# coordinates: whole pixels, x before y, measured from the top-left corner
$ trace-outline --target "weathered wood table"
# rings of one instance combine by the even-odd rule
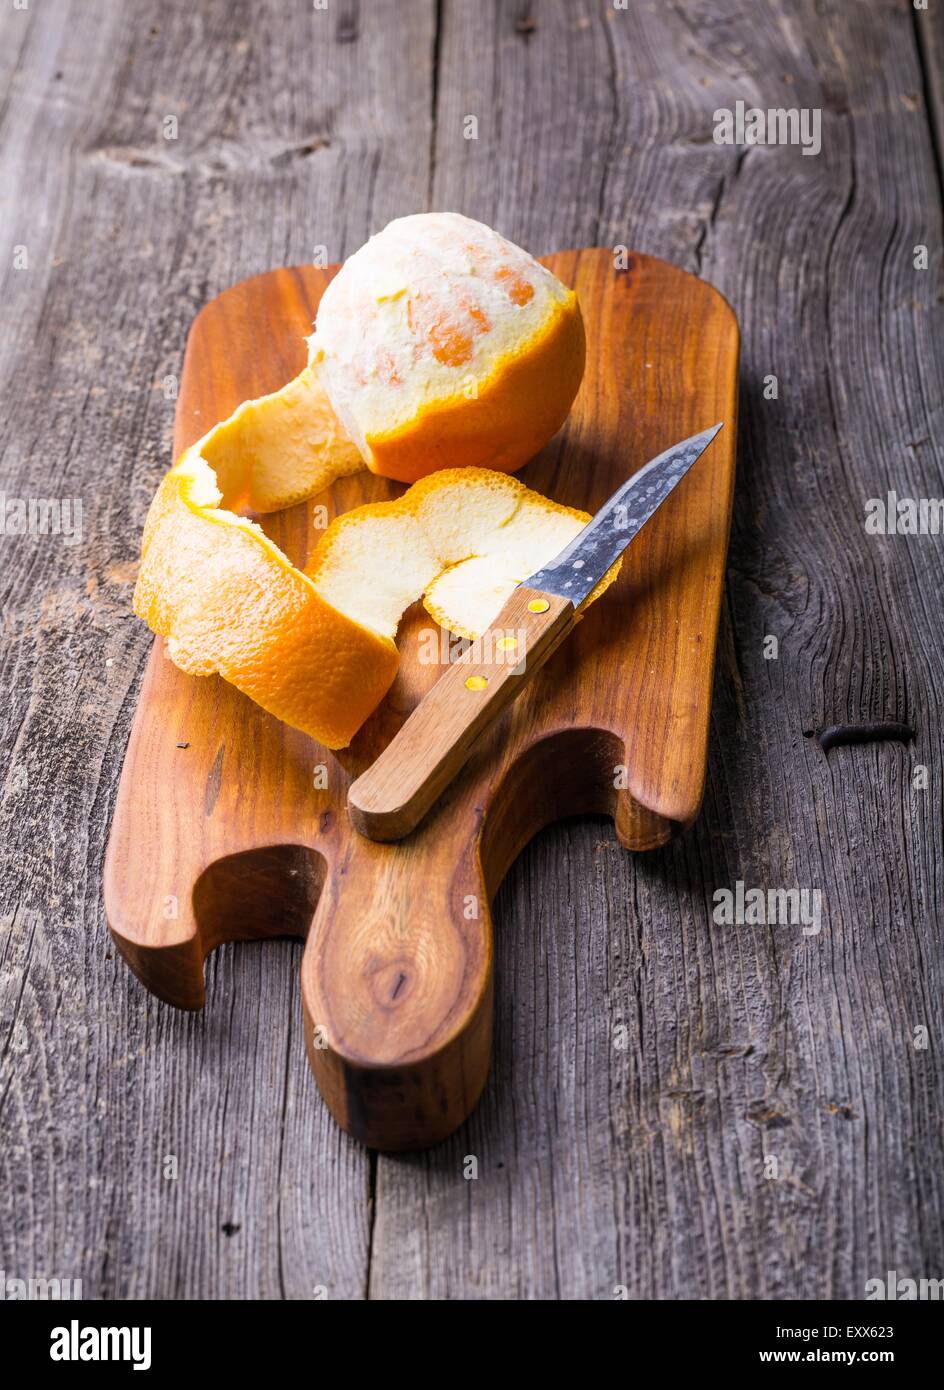
[[[901,0],[701,0],[700,4],[441,0],[226,4],[50,0],[0,11],[1,481],[7,499],[81,498],[81,538],[0,535],[3,748],[0,985],[0,1265],[10,1277],[82,1278],[85,1297],[581,1297],[862,1298],[868,1277],[944,1275],[944,1029],[941,536],[869,534],[868,499],[944,497],[941,176],[944,7]],[[405,1159],[371,1156],[338,1131],[318,1098],[301,1046],[297,943],[227,947],[210,961],[206,1013],[178,1014],[148,997],[110,947],[101,905],[100,864],[149,635],[128,612],[142,521],[171,449],[172,391],[189,322],[205,301],[236,280],[276,265],[344,257],[394,215],[451,208],[487,221],[536,253],[577,245],[625,246],[664,257],[711,280],[737,308],[743,331],[741,455],[705,808],[694,830],[648,857],[621,851],[606,821],[565,823],[541,835],[514,867],[496,905],[499,996],[493,1081],[472,1120],[441,1148]],[[822,932],[714,922],[715,892],[737,884],[821,890]],[[737,105],[820,110],[822,151],[714,143],[715,111]],[[824,726],[892,720],[913,724],[916,739],[821,749]]]

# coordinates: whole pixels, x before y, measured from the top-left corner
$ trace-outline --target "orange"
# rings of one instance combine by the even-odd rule
[[[309,358],[340,420],[372,471],[408,483],[444,467],[481,466],[510,473],[532,458],[564,422],[580,384],[585,364],[584,328],[576,295],[531,256],[482,224],[453,213],[414,215],[393,221],[346,262],[321,299]]]
[[[166,653],[184,672],[221,675],[268,711],[333,749],[345,746],[389,688],[399,664],[394,639],[402,612],[421,595],[435,621],[468,638],[487,628],[516,584],[554,556],[589,518],[547,500],[506,475],[538,450],[564,420],[580,382],[586,351],[577,298],[539,263],[483,225],[453,214],[427,214],[394,221],[348,261],[322,297],[308,368],[275,394],[247,402],[184,453],[161,485],[146,521],[134,611],[166,640]],[[302,573],[254,523],[235,512],[277,510],[323,491],[335,478],[360,470],[365,460],[374,471],[416,484],[398,501],[360,508],[333,522]]]

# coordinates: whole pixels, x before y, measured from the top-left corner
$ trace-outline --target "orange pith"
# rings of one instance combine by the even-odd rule
[[[496,271],[495,280],[504,286],[510,300],[516,305],[520,307],[526,304],[532,299],[534,292],[533,286],[510,267],[502,266]]]
[[[230,417],[215,428],[197,446],[216,474],[229,506],[260,512],[276,511],[321,491],[338,477],[350,475],[364,467],[361,455],[343,428],[311,368],[307,368],[275,394],[244,402]]]
[[[451,313],[421,291],[408,299],[407,316],[412,333],[427,343],[437,361],[444,365],[455,367],[463,365],[471,359],[475,337],[488,332],[491,326],[485,312],[467,295],[457,295],[454,307]]]

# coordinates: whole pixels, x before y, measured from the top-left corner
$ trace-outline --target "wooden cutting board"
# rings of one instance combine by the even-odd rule
[[[354,832],[345,809],[347,785],[373,761],[444,667],[428,661],[432,621],[419,604],[407,613],[397,639],[403,662],[393,690],[346,751],[335,755],[268,715],[220,679],[187,677],[152,649],[122,772],[105,867],[105,910],[116,945],[146,987],[178,1008],[202,1008],[204,957],[221,942],[291,935],[307,938],[300,971],[306,1036],[314,1076],[336,1121],[361,1141],[384,1150],[422,1147],[446,1137],[469,1114],[486,1083],[493,1015],[491,901],[508,868],[534,833],[561,816],[603,811],[613,817],[619,842],[635,851],[658,847],[693,820],[703,795],[713,665],[735,470],[738,328],[731,307],[706,283],[659,260],[635,254],[618,270],[609,250],[595,249],[554,254],[544,262],[578,291],[587,328],[588,356],[585,379],[566,427],[519,475],[531,488],[592,513],[625,478],[666,447],[723,419],[726,427],[628,551],[618,583],[592,608],[533,683],[482,739],[459,777],[419,829],[399,844],[374,844]],[[337,268],[272,270],[229,289],[201,310],[189,334],[176,416],[175,456],[246,399],[274,391],[300,371],[320,296]],[[329,494],[262,520],[267,533],[300,565],[334,514],[400,494],[402,486],[364,473],[335,484]]]

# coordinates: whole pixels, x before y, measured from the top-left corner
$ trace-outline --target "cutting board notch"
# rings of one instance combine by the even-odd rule
[[[284,936],[304,937],[301,983],[306,1043],[313,1072],[333,1116],[355,1138],[380,1149],[416,1149],[446,1137],[469,1115],[485,1084],[490,1056],[493,995],[491,901],[510,864],[535,832],[567,814],[608,813],[623,846],[641,851],[662,845],[697,815],[704,783],[713,662],[734,478],[739,333],[733,312],[711,286],[663,262],[635,254],[621,271],[604,249],[548,256],[545,263],[578,291],[587,327],[588,370],[566,428],[519,475],[531,488],[592,512],[628,475],[665,447],[723,419],[726,428],[629,550],[618,582],[587,614],[532,684],[480,741],[463,771],[419,828],[399,844],[377,844],[356,835],[345,810],[347,785],[372,763],[441,671],[418,658],[431,620],[418,604],[405,616],[398,639],[403,664],[391,693],[346,750],[336,756],[272,718],[218,678],[189,678],[152,649],[123,768],[105,866],[105,908],[116,945],[145,986],[166,1002],[191,1010],[204,1006],[204,958],[222,942]],[[304,341],[335,268],[301,267],[270,272],[234,286],[205,307],[190,330],[177,410],[176,455],[244,400],[276,390],[305,364]],[[294,563],[302,563],[318,536],[319,506],[332,515],[403,492],[398,485],[365,473],[337,482],[327,495],[261,520]]]

